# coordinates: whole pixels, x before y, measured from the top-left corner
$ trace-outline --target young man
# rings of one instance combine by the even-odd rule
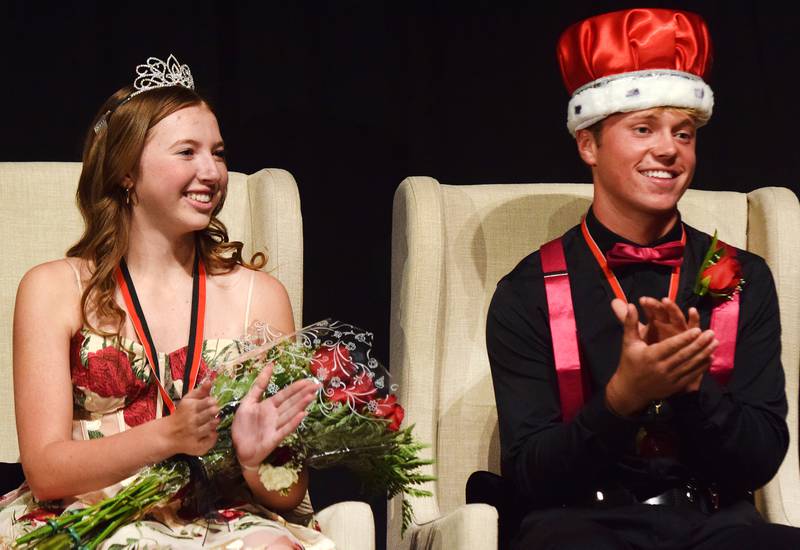
[[[635,9],[592,17],[565,30],[557,51],[569,93],[568,129],[575,135],[580,158],[592,169],[594,201],[581,224],[529,256],[499,282],[487,319],[487,343],[499,416],[504,475],[528,502],[528,510],[515,537],[515,548],[667,549],[800,548],[800,530],[764,523],[752,503],[752,491],[766,483],[777,471],[788,445],[777,297],[770,271],[761,257],[716,243],[709,290],[702,297],[695,292],[695,280],[713,243],[711,237],[683,224],[676,206],[694,176],[696,131],[711,116],[713,94],[703,79],[711,64],[711,46],[705,22],[696,14],[658,9]]]

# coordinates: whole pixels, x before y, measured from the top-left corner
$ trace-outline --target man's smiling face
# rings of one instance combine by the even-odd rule
[[[577,137],[581,158],[592,167],[595,190],[593,208],[600,217],[630,210],[646,214],[661,215],[674,211],[679,200],[691,182],[695,168],[696,125],[690,115],[681,110],[669,108],[655,108],[646,110],[611,115],[602,121],[599,140],[588,130],[582,130]]]

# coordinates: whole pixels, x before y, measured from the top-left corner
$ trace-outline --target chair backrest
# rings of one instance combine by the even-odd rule
[[[14,414],[12,376],[12,333],[13,311],[16,289],[23,274],[34,265],[64,256],[66,251],[82,235],[83,223],[76,205],[75,196],[81,163],[32,162],[28,163],[0,163],[0,233],[6,240],[6,251],[0,264],[0,461],[13,462],[19,458]],[[295,325],[300,327],[302,312],[303,253],[302,221],[297,186],[290,173],[276,169],[265,169],[251,175],[231,172],[226,202],[220,217],[227,227],[231,238],[245,243],[244,256],[248,258],[254,251],[264,251],[268,257],[267,270],[280,279],[287,288],[294,311]]]
[[[533,250],[577,224],[590,205],[593,186],[584,184],[441,185],[432,178],[414,177],[403,180],[394,197],[392,260],[391,374],[400,387],[398,396],[419,439],[433,444],[427,452],[437,461],[431,472],[439,478],[429,486],[436,497],[414,501],[418,523],[447,514],[463,503],[466,478],[475,470],[500,471],[498,424],[484,335],[487,310],[498,280]],[[800,361],[800,247],[797,237],[800,226],[800,208],[793,193],[784,188],[763,188],[749,194],[730,192],[687,191],[679,206],[686,223],[711,234],[716,228],[726,242],[758,253],[767,260],[777,281],[783,326],[783,359],[790,398],[790,424],[793,442],[780,475],[783,490],[800,487],[797,453],[797,371]],[[399,518],[394,502],[390,514],[390,534]]]

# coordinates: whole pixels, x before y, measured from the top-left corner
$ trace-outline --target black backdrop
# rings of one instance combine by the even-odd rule
[[[412,1],[150,2],[42,2],[19,0],[2,4],[0,27],[3,67],[0,71],[3,129],[0,135],[0,161],[79,160],[83,134],[96,109],[111,92],[132,81],[133,67],[151,55],[164,58],[171,52],[191,66],[199,90],[216,104],[233,171],[251,172],[267,166],[288,169],[300,186],[305,236],[305,321],[333,316],[375,331],[377,354],[388,362],[391,206],[394,189],[406,175],[432,175],[444,183],[587,182],[589,173],[580,165],[565,125],[566,97],[553,53],[558,34],[571,22],[597,13],[641,5],[682,8],[698,12],[707,19],[717,51],[710,83],[716,94],[715,117],[700,133],[695,189],[746,191],[769,185],[800,187],[798,78],[800,47],[797,42],[798,12],[780,2],[734,1],[613,2],[609,1],[535,2]],[[336,475],[323,481],[317,501],[327,501],[348,492]]]

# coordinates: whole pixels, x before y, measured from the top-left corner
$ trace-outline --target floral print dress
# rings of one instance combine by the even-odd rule
[[[157,508],[141,520],[121,527],[100,547],[106,549],[173,548],[221,548],[230,549],[269,548],[270,544],[281,542],[305,550],[329,550],[334,548],[333,542],[323,536],[316,527],[308,497],[294,510],[284,518],[254,503],[243,481],[224,496],[227,506],[203,517],[186,518],[175,502]],[[141,345],[137,342],[123,338],[104,337],[84,328],[72,338],[70,349],[70,366],[73,389],[73,440],[84,440],[109,436],[162,416],[162,402]],[[25,484],[0,499],[0,548],[10,546],[16,538],[40,526],[50,518],[66,509],[79,508],[113,495],[125,484],[127,480],[113,486],[79,496],[68,501],[37,502]],[[160,377],[173,400],[177,401],[182,393],[182,380],[187,351],[185,347],[159,357]],[[235,356],[243,351],[244,344],[237,340],[213,339],[204,341],[198,381],[208,372],[208,366]]]

